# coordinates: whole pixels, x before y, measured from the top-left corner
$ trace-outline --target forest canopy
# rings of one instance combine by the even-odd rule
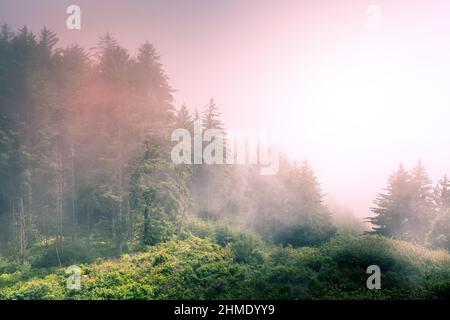
[[[2,251],[11,252],[22,261],[26,260],[28,252],[35,245],[54,243],[61,259],[65,254],[60,247],[67,242],[85,241],[88,247],[107,244],[120,254],[125,248],[164,241],[179,230],[184,216],[188,211],[209,219],[231,219],[283,244],[317,244],[329,238],[335,231],[317,179],[308,162],[294,163],[283,157],[279,174],[273,177],[260,177],[255,166],[207,165],[174,165],[170,160],[170,133],[176,128],[193,129],[193,120],[201,118],[205,129],[224,130],[218,107],[212,99],[200,112],[191,113],[186,106],[174,108],[171,89],[155,48],[148,42],[143,44],[134,57],[109,34],[100,38],[93,53],[75,45],[62,49],[57,47],[57,35],[44,27],[36,36],[25,27],[13,34],[5,24],[0,37],[1,62],[2,152],[1,172],[3,183],[1,189]]]

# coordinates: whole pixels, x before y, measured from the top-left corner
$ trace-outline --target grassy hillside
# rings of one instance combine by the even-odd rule
[[[254,234],[233,229],[224,224],[195,220],[190,223],[188,228],[179,238],[147,248],[144,252],[124,255],[118,259],[100,261],[82,265],[82,291],[66,291],[66,275],[63,268],[40,269],[27,266],[19,267],[10,262],[0,260],[0,299],[296,299],[422,299],[450,297],[450,255],[442,251],[431,251],[415,245],[378,236],[338,236],[317,248],[280,248],[267,243]],[[382,290],[370,290],[366,289],[367,267],[374,264],[379,265],[382,272]]]

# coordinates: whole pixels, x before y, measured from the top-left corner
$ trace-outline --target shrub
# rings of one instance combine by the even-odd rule
[[[336,229],[330,225],[310,224],[306,224],[302,225],[298,225],[279,229],[275,232],[274,239],[275,242],[284,246],[288,246],[289,245],[294,247],[313,246],[318,246],[322,244],[327,241],[336,234]]]
[[[204,240],[189,234],[183,240],[175,239],[149,247],[145,253],[124,255],[118,260],[82,265],[82,291],[66,291],[64,269],[48,275],[52,270],[31,269],[25,265],[12,273],[4,273],[0,278],[0,299],[447,299],[450,295],[450,255],[443,251],[433,251],[405,242],[374,235],[354,236],[338,236],[318,247],[295,248],[291,247],[275,247],[264,242],[255,234],[208,224],[206,229],[211,231]],[[381,267],[382,290],[370,290],[366,289],[367,267],[374,264]],[[10,262],[1,261],[3,270],[12,271]]]
[[[61,300],[65,298],[66,289],[65,288],[65,280],[63,277],[56,275],[50,275],[42,279],[36,278],[24,282],[20,282],[10,287],[0,290],[0,299],[17,300]]]
[[[29,253],[29,259],[33,268],[48,268],[60,266],[69,266],[75,264],[79,264],[92,262],[96,259],[101,257],[105,258],[114,256],[116,252],[114,246],[109,243],[91,243],[88,250],[85,242],[79,241],[72,241],[68,240],[57,244],[54,241],[34,246]]]

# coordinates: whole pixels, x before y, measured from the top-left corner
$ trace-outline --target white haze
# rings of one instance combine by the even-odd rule
[[[386,184],[387,177],[401,162],[411,168],[419,158],[425,163],[433,180],[450,171],[450,155],[448,127],[450,116],[450,20],[450,1],[376,1],[382,12],[381,30],[366,29],[368,1],[296,1],[240,0],[214,1],[193,0],[179,1],[132,1],[124,8],[119,1],[78,1],[83,13],[82,31],[70,32],[65,29],[65,9],[72,1],[50,1],[2,0],[1,22],[8,22],[15,29],[26,23],[35,31],[46,25],[60,34],[62,46],[76,41],[86,47],[94,46],[98,37],[109,31],[124,46],[132,50],[146,40],[153,42],[159,50],[171,84],[175,89],[176,106],[185,102],[191,109],[202,108],[212,96],[222,110],[227,127],[237,129],[280,129],[282,146],[290,158],[300,161],[307,158],[314,167],[325,192],[334,206],[349,208],[360,218],[370,215],[369,209],[375,196]]]

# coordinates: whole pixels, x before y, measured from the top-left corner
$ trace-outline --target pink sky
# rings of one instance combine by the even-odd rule
[[[307,157],[315,168],[325,191],[343,205],[350,207],[360,216],[367,216],[374,196],[385,186],[387,176],[402,161],[410,167],[420,158],[426,163],[433,179],[450,172],[449,123],[450,110],[450,1],[350,1],[186,0],[70,1],[44,0],[40,1],[2,0],[0,4],[0,22],[7,22],[14,28],[27,24],[34,31],[45,25],[58,32],[63,45],[75,42],[93,48],[98,37],[108,31],[132,52],[141,43],[149,39],[158,49],[172,86],[177,90],[175,96],[177,105],[184,102],[192,108],[204,106],[210,97],[214,97],[221,108],[228,127],[245,129],[278,128],[282,136],[282,145],[291,158],[301,160]],[[65,8],[71,4],[78,4],[82,10],[82,31],[65,30]],[[367,8],[372,3],[381,8],[381,30],[371,30],[366,27]]]

